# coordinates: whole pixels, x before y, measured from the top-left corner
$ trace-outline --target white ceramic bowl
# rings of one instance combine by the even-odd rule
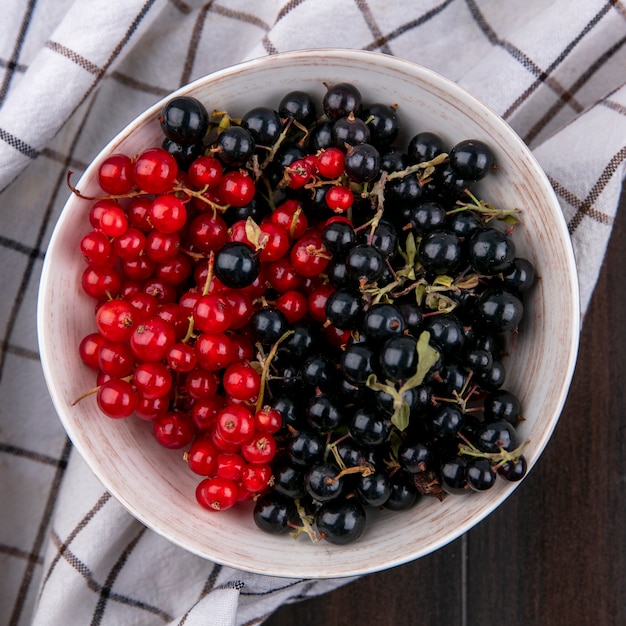
[[[426,555],[465,533],[511,495],[517,484],[502,480],[489,492],[465,497],[423,498],[415,508],[403,513],[382,512],[356,543],[342,547],[322,542],[314,544],[305,537],[272,536],[257,530],[247,507],[215,513],[199,508],[192,497],[198,478],[184,466],[180,452],[164,450],[153,439],[150,428],[139,419],[113,420],[101,416],[94,401],[71,402],[94,385],[94,373],[83,366],[76,353],[81,338],[94,330],[93,302],[82,293],[80,276],[85,265],[78,251],[79,240],[89,228],[87,217],[89,203],[72,195],[59,219],[46,254],[39,296],[38,317],[41,357],[47,383],[58,414],[73,443],[103,484],[135,517],[164,537],[192,552],[225,565],[263,574],[291,577],[341,577],[379,571]],[[353,82],[361,91],[365,101],[397,103],[403,127],[413,134],[423,129],[438,132],[450,144],[469,137],[484,140],[494,149],[499,170],[484,182],[480,195],[497,206],[522,209],[523,225],[515,231],[518,254],[532,259],[540,276],[521,332],[511,349],[514,357],[507,361],[507,388],[517,392],[523,404],[525,420],[519,428],[521,437],[531,440],[525,450],[530,468],[536,462],[552,433],[564,403],[575,364],[579,330],[579,307],[576,272],[568,233],[556,197],[539,165],[519,137],[493,112],[455,84],[422,67],[382,54],[342,50],[321,50],[287,53],[255,60],[221,70],[180,89],[175,95],[192,94],[212,109],[227,110],[235,118],[256,104],[277,107],[282,95],[293,89],[305,89],[321,99],[325,89],[322,83]],[[118,150],[131,155],[161,142],[157,116],[163,103],[157,103],[118,134],[92,163],[76,186],[86,195],[97,193],[96,172],[101,159]]]

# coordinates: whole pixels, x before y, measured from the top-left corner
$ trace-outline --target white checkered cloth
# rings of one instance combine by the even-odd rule
[[[345,582],[276,579],[242,573],[202,560],[168,543],[133,519],[104,489],[72,449],[49,401],[40,366],[34,325],[38,280],[49,236],[68,194],[64,179],[68,169],[81,172],[101,147],[144,108],[188,81],[238,61],[297,48],[340,47],[375,50],[416,61],[459,82],[502,114],[535,151],[560,199],[577,256],[583,310],[587,307],[604,255],[620,193],[626,155],[626,6],[621,0],[526,0],[517,3],[498,0],[263,0],[140,0],[75,2],[68,0],[3,0],[0,40],[0,268],[0,464],[0,572],[0,623],[10,625],[159,624],[212,625],[259,624],[281,604],[327,592]]]

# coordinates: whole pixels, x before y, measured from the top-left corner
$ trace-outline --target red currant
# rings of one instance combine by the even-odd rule
[[[100,187],[106,194],[113,195],[120,195],[127,194],[131,189],[133,185],[133,167],[132,160],[127,156],[123,154],[113,154],[102,162],[98,169],[97,176]]]
[[[237,502],[239,489],[237,485],[234,481],[217,476],[204,478],[198,485],[196,489],[196,498],[199,504],[207,509],[216,511],[229,509]]]
[[[179,449],[185,447],[190,444],[194,437],[195,433],[195,428],[193,423],[187,414],[179,410],[175,410],[166,412],[155,419],[153,427],[154,436],[158,443],[164,447],[171,449]]]
[[[161,148],[152,148],[145,151],[138,156],[134,165],[133,177],[136,184],[145,192],[151,194],[161,194],[171,190],[178,174],[178,167],[175,158],[165,150]]]
[[[101,411],[109,417],[117,419],[130,416],[134,411],[138,401],[138,397],[136,392],[130,383],[124,380],[115,378],[112,378],[100,385],[97,394],[97,403]]]

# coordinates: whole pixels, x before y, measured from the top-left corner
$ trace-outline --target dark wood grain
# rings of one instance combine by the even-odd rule
[[[368,576],[324,596],[280,608],[267,622],[267,626],[369,625],[419,626],[530,625],[605,626],[626,625],[626,196],[621,203],[604,264],[583,326],[577,367],[566,406],[549,445],[528,477],[501,507],[464,537],[431,555],[401,567]]]

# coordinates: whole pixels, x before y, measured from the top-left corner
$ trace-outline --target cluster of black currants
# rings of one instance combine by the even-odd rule
[[[289,92],[275,109],[256,106],[240,120],[226,120],[210,150],[227,166],[247,169],[256,182],[257,193],[247,205],[228,208],[222,215],[229,225],[244,219],[259,224],[285,201],[295,201],[309,224],[318,224],[322,248],[307,252],[327,259],[316,279],[327,288],[321,292],[323,315],[315,314],[310,296],[308,314],[293,324],[273,302],[270,288],[250,318],[250,333],[263,353],[268,372],[264,401],[282,414],[271,488],[255,499],[254,520],[262,531],[303,533],[341,545],[356,540],[364,530],[369,509],[407,510],[423,496],[466,494],[492,488],[498,475],[513,482],[525,476],[526,462],[516,429],[523,417],[518,395],[506,388],[507,336],[517,332],[524,316],[524,300],[536,277],[531,261],[517,255],[512,233],[517,222],[516,210],[498,209],[474,196],[474,185],[497,169],[491,148],[479,140],[463,140],[449,147],[435,132],[419,132],[401,147],[399,113],[392,104],[365,104],[356,86],[342,83],[328,86],[319,116],[315,99],[303,92]],[[260,270],[254,253],[239,244],[216,252],[216,276],[232,286],[244,287],[257,279]],[[194,117],[193,104],[173,103],[168,126],[181,119],[181,142],[168,138],[164,144],[184,169],[207,146],[186,140],[184,132],[198,123],[206,132],[207,120]],[[339,149],[341,169],[332,178],[322,175],[322,158]],[[327,171],[337,167],[337,158],[323,162]]]

